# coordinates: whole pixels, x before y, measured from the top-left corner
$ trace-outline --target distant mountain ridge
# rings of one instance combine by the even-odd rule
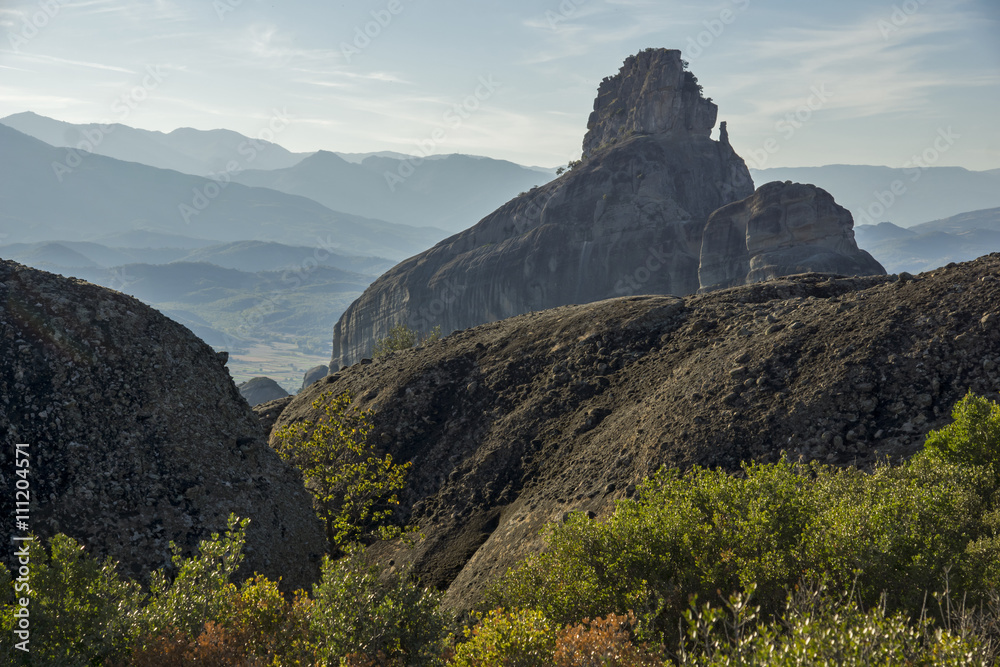
[[[117,123],[106,125],[96,123],[76,124],[60,121],[30,112],[25,112],[1,118],[0,123],[56,147],[83,147],[87,152],[164,169],[170,169],[193,175],[206,176],[227,172],[227,165],[234,160],[243,168],[277,169],[291,166],[310,154],[291,152],[279,145],[262,139],[249,137],[230,130],[220,129],[206,131],[189,128],[179,128],[168,133],[134,128]]]
[[[1000,249],[1000,207],[968,212],[947,218],[928,222],[908,228],[903,228],[888,222],[883,222],[876,225],[860,225],[855,228],[855,235],[859,242],[891,272],[907,271],[913,273],[932,270],[953,262],[965,262]]]
[[[290,168],[271,170],[247,170],[234,175],[232,180],[249,186],[264,187],[313,199],[328,207],[354,214],[415,226],[431,226],[452,231],[462,231],[519,193],[550,181],[553,175],[505,161],[476,156],[458,155],[401,158],[370,155],[357,164],[329,151],[318,151]]]
[[[334,152],[292,153],[280,145],[227,130],[197,130],[185,127],[166,133],[132,128],[124,125],[72,124],[27,112],[0,118],[1,123],[55,147],[73,147],[81,145],[94,154],[198,176],[210,176],[307,197],[336,211],[413,226],[432,226],[460,232],[520,192],[549,181],[555,176],[554,170],[524,166],[487,157],[456,154],[420,156],[391,151],[364,153],[338,153]]]
[[[226,242],[252,239],[314,246],[322,244],[337,252],[402,259],[430,246],[446,234],[440,230],[397,224],[334,211],[313,200],[263,188],[252,188],[236,183],[219,183],[213,180],[96,155],[87,155],[69,164],[65,161],[67,152],[0,124],[0,151],[5,157],[0,163],[0,228],[5,232],[4,243],[56,240],[87,241],[109,234],[134,232],[140,230],[171,235],[198,234]]]

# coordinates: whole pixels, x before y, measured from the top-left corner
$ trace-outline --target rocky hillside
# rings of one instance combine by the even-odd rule
[[[881,456],[902,457],[918,449],[927,430],[946,423],[952,404],[969,390],[993,395],[1000,385],[1000,255],[989,255],[969,264],[951,265],[932,274],[854,278],[807,274],[685,297],[655,296],[625,297],[528,314],[459,332],[424,347],[396,353],[379,362],[354,365],[306,388],[297,397],[266,405],[277,426],[315,416],[309,404],[323,392],[354,391],[359,407],[375,409],[375,436],[397,459],[413,461],[402,512],[427,536],[412,549],[384,549],[382,556],[399,564],[410,560],[428,583],[447,588],[449,603],[463,608],[477,600],[486,582],[540,546],[539,529],[575,510],[607,514],[616,499],[632,493],[637,483],[660,466],[707,465],[735,469],[741,460],[776,460],[784,450],[792,459],[868,465]]]
[[[14,489],[14,444],[27,443],[30,454],[30,529],[42,537],[62,531],[81,541],[94,555],[115,557],[132,577],[170,563],[169,541],[176,541],[189,556],[202,538],[224,529],[230,512],[250,519],[244,571],[283,577],[283,587],[306,586],[315,578],[326,541],[300,477],[268,447],[254,415],[238,392],[225,367],[225,359],[183,327],[133,298],[97,286],[0,260],[0,431],[5,435],[0,457],[0,488]],[[13,491],[0,495],[0,515],[13,517]]]
[[[732,150],[725,135],[717,142],[710,138],[718,107],[702,97],[694,76],[685,70],[678,50],[649,50],[627,59],[620,72],[602,82],[584,141],[584,162],[560,178],[513,199],[469,229],[400,264],[382,276],[344,313],[334,330],[332,369],[369,355],[374,341],[387,335],[391,327],[402,322],[424,333],[437,326],[448,332],[536,310],[636,293],[688,294],[697,290],[702,228],[712,211],[754,192],[744,161]]]

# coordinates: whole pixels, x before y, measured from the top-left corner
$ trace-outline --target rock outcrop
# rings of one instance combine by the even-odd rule
[[[264,403],[286,397],[289,395],[276,381],[268,377],[255,377],[242,383],[237,386],[238,391],[251,407]]]
[[[304,374],[302,388],[303,389],[326,376],[329,372],[329,367],[326,365],[318,365],[307,370]]]
[[[539,529],[572,510],[591,511],[603,517],[643,479],[661,466],[705,465],[735,470],[741,460],[775,460],[785,452],[794,459],[866,466],[881,456],[904,457],[919,448],[927,431],[949,422],[952,404],[970,389],[995,396],[1000,379],[1000,253],[919,276],[849,278],[807,274],[678,298],[667,296],[628,297],[528,314],[452,334],[443,340],[334,373],[300,393],[285,408],[275,426],[317,417],[310,405],[323,391],[352,391],[360,408],[374,409],[374,438],[399,461],[412,461],[400,517],[416,523],[426,537],[410,549],[381,547],[384,562],[413,563],[425,582],[447,588],[449,605],[466,608],[475,603],[487,582],[541,546]]]
[[[854,237],[852,216],[848,210],[838,205],[830,194],[815,185],[773,182],[762,186],[751,196],[715,211],[709,218],[703,236],[699,272],[700,289],[703,291],[762,281],[810,271],[849,275],[883,275],[886,270],[868,253],[858,248]]]
[[[331,371],[370,355],[374,343],[400,322],[425,334],[438,325],[446,333],[532,311],[638,293],[688,294],[697,291],[702,230],[711,212],[751,194],[754,188],[746,165],[726,141],[714,141],[709,136],[716,119],[717,106],[702,97],[696,80],[684,67],[678,50],[648,50],[627,59],[618,74],[602,82],[584,141],[584,160],[560,178],[515,198],[471,228],[394,267],[375,282],[349,307],[335,327]]]
[[[319,560],[327,544],[298,472],[283,463],[267,444],[254,415],[237,391],[220,356],[187,329],[131,297],[83,282],[0,260],[0,430],[4,435],[0,458],[0,489],[0,515],[14,516],[14,444],[25,443],[30,456],[30,529],[43,538],[62,531],[81,541],[93,555],[118,559],[126,575],[139,576],[169,563],[171,539],[191,555],[200,540],[225,528],[229,513],[250,519],[243,573],[283,577],[282,588],[308,586],[318,574]]]

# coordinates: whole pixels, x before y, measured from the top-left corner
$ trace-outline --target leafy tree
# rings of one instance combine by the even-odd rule
[[[380,360],[393,352],[413,348],[440,339],[442,334],[440,325],[436,326],[425,336],[421,338],[418,331],[409,327],[401,322],[390,329],[388,336],[377,341],[373,351],[373,360]]]
[[[356,541],[366,543],[376,539],[390,539],[401,534],[402,530],[389,524],[394,508],[399,503],[397,494],[405,485],[405,477],[411,463],[395,464],[390,453],[380,457],[369,443],[371,428],[371,412],[352,409],[352,396],[347,392],[335,397],[332,392],[325,392],[311,404],[314,409],[324,411],[318,422],[302,421],[279,430],[276,435],[278,442],[276,449],[281,457],[299,469],[312,496],[317,514],[324,523],[331,553],[338,555],[349,544]]]

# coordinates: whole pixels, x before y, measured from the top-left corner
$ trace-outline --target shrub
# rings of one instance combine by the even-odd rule
[[[242,562],[246,528],[250,521],[230,515],[224,536],[214,532],[210,538],[199,543],[199,555],[187,559],[183,558],[179,547],[171,542],[172,562],[178,571],[172,582],[161,569],[153,573],[150,580],[150,600],[143,612],[142,623],[147,634],[156,637],[176,631],[188,636],[197,637],[209,621],[216,622],[230,614],[235,597],[235,587],[230,582]]]
[[[366,565],[361,550],[353,550],[350,555],[339,560],[324,558],[321,582],[314,587],[314,602],[311,607],[310,629],[318,658],[322,661],[336,660],[352,654],[353,663],[361,665],[380,655],[390,662],[381,664],[430,665],[436,663],[442,649],[448,619],[440,607],[441,593],[419,587],[405,569],[391,573],[380,573],[377,568]]]
[[[497,609],[478,616],[479,622],[472,628],[465,628],[466,641],[456,647],[455,656],[448,664],[457,667],[490,667],[500,665],[506,667],[551,667],[553,663],[559,626],[551,624],[540,611],[528,609],[509,611]]]
[[[989,466],[1000,473],[1000,404],[970,392],[954,406],[952,414],[953,423],[929,433],[925,442],[925,451],[928,456],[942,460],[961,464]]]
[[[20,656],[28,659],[21,664],[66,666],[100,664],[106,660],[113,660],[125,654],[136,637],[138,616],[143,597],[140,585],[119,576],[112,561],[108,559],[101,563],[87,553],[79,543],[60,533],[50,540],[48,549],[37,539],[27,543],[30,565],[30,589],[16,591],[17,598],[27,596],[30,600],[30,653]],[[15,618],[13,601],[7,594],[13,590],[9,572],[0,565],[0,584],[5,583],[1,625],[4,636],[0,645],[6,649],[12,641]],[[10,655],[18,655],[11,645]]]
[[[866,612],[851,595],[828,595],[823,586],[796,588],[789,596],[784,613],[775,622],[763,622],[758,618],[759,607],[751,606],[746,598],[738,595],[732,596],[723,609],[708,604],[699,607],[695,600],[685,613],[677,664],[716,667],[735,665],[799,666],[816,665],[886,666],[901,665],[992,665],[991,653],[973,637],[962,638],[947,630],[935,629],[924,614],[913,622],[902,613],[889,614],[883,602]]]
[[[405,324],[400,323],[390,329],[388,336],[377,341],[373,350],[373,359],[377,361],[384,358],[393,352],[408,349],[441,339],[442,334],[440,325],[436,326],[425,336],[421,338],[419,332],[409,327]]]
[[[632,641],[630,630],[637,620],[631,612],[626,615],[610,614],[606,617],[593,620],[585,619],[579,624],[568,626],[559,633],[553,658],[555,667],[658,667],[664,663],[664,657],[648,650],[644,647],[636,647]]]
[[[998,513],[989,493],[995,477],[983,467],[964,466],[922,457],[903,467],[878,466],[871,474],[816,465],[797,466],[784,462],[766,465],[746,464],[741,477],[697,468],[684,473],[664,469],[645,483],[636,499],[620,501],[607,521],[594,521],[575,513],[562,525],[549,527],[545,550],[511,571],[488,592],[488,605],[535,608],[557,623],[571,623],[603,614],[636,611],[638,635],[644,640],[663,640],[674,629],[692,594],[719,605],[730,592],[753,590],[766,619],[780,614],[787,590],[804,580],[826,579],[835,591],[853,587],[863,604],[874,605],[885,590],[887,610],[919,614],[926,592],[940,588],[946,568],[957,588],[973,596],[1000,585],[1000,541],[997,537]]]
[[[394,507],[398,504],[397,492],[405,486],[405,475],[411,464],[395,464],[391,455],[377,456],[368,441],[371,430],[371,412],[351,409],[352,396],[347,392],[335,397],[327,391],[312,403],[313,408],[324,412],[319,422],[303,421],[281,429],[276,434],[278,443],[275,448],[281,458],[301,470],[307,490],[312,494],[315,511],[325,525],[331,554],[339,555],[346,545],[354,541],[369,542],[376,538],[387,539],[398,536],[401,532],[390,523]]]

